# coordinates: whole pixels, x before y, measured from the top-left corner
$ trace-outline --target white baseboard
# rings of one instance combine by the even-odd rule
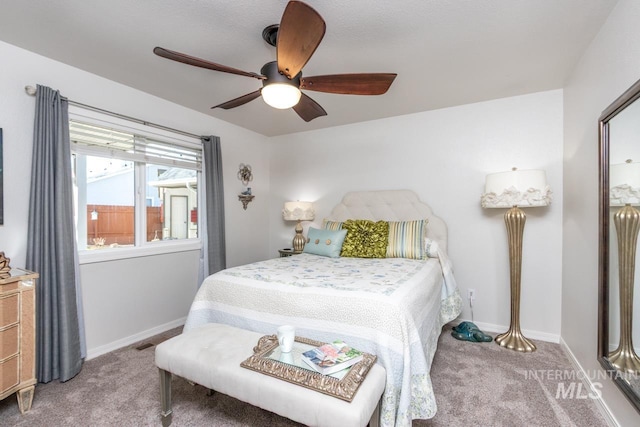
[[[593,400],[610,427],[621,427],[601,397],[600,391],[596,389],[589,376],[582,367],[564,340],[560,339],[560,346],[569,359],[575,369],[581,373],[583,384],[591,391],[590,396],[598,395]]]
[[[531,339],[543,341],[547,342],[558,343],[560,342],[560,335],[526,329],[522,329],[523,335]],[[481,322],[477,322],[466,319],[458,319],[460,322],[465,321],[473,322],[479,329],[485,332],[500,333],[506,332],[509,328],[508,326],[492,324],[488,323]]]
[[[174,328],[184,325],[187,317],[184,317],[167,323],[118,340],[98,347],[87,349],[87,356],[85,360],[89,360],[110,352],[132,344]]]

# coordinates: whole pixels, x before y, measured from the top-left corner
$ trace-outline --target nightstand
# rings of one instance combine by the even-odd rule
[[[301,253],[302,252],[297,252],[292,248],[286,248],[282,249],[279,249],[278,251],[280,255],[280,257],[287,257]]]
[[[23,414],[31,409],[34,392],[34,387],[37,381],[35,369],[36,351],[35,290],[38,274],[24,270],[13,268],[7,273],[0,277],[0,400],[15,393],[17,397],[19,410]]]

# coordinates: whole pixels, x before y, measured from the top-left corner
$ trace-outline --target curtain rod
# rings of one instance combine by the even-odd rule
[[[118,118],[125,119],[140,124],[158,129],[172,132],[200,140],[202,136],[187,132],[139,119],[106,110],[96,107],[70,100],[66,98],[68,102],[71,105],[79,107],[111,116]],[[28,85],[25,88],[26,93],[31,96],[35,96],[38,88]],[[204,137],[207,141],[208,138]]]

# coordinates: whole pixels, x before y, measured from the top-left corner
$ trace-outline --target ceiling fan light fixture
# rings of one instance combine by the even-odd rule
[[[266,104],[277,109],[293,109],[306,123],[319,117],[327,115],[326,111],[315,101],[306,94],[302,97],[301,89],[327,93],[357,95],[380,95],[385,93],[395,78],[396,73],[359,73],[312,76],[302,80],[302,70],[318,47],[325,34],[326,23],[316,10],[299,0],[290,0],[283,13],[280,23],[268,26],[263,31],[263,39],[270,45],[276,47],[277,60],[266,63],[261,69],[260,74],[241,70],[160,47],[154,48],[153,53],[167,59],[210,70],[254,78],[262,82],[262,88],[210,108],[221,108],[227,110],[241,106],[262,96]]]
[[[293,107],[299,102],[301,95],[301,91],[296,87],[287,83],[273,83],[267,85],[262,88],[262,97],[265,102],[272,107],[279,109],[287,109]]]

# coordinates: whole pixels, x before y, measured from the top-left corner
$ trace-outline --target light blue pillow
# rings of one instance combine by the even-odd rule
[[[347,234],[347,230],[336,230],[318,229],[310,227],[307,234],[307,242],[304,247],[303,252],[332,258],[339,257],[346,234]]]

